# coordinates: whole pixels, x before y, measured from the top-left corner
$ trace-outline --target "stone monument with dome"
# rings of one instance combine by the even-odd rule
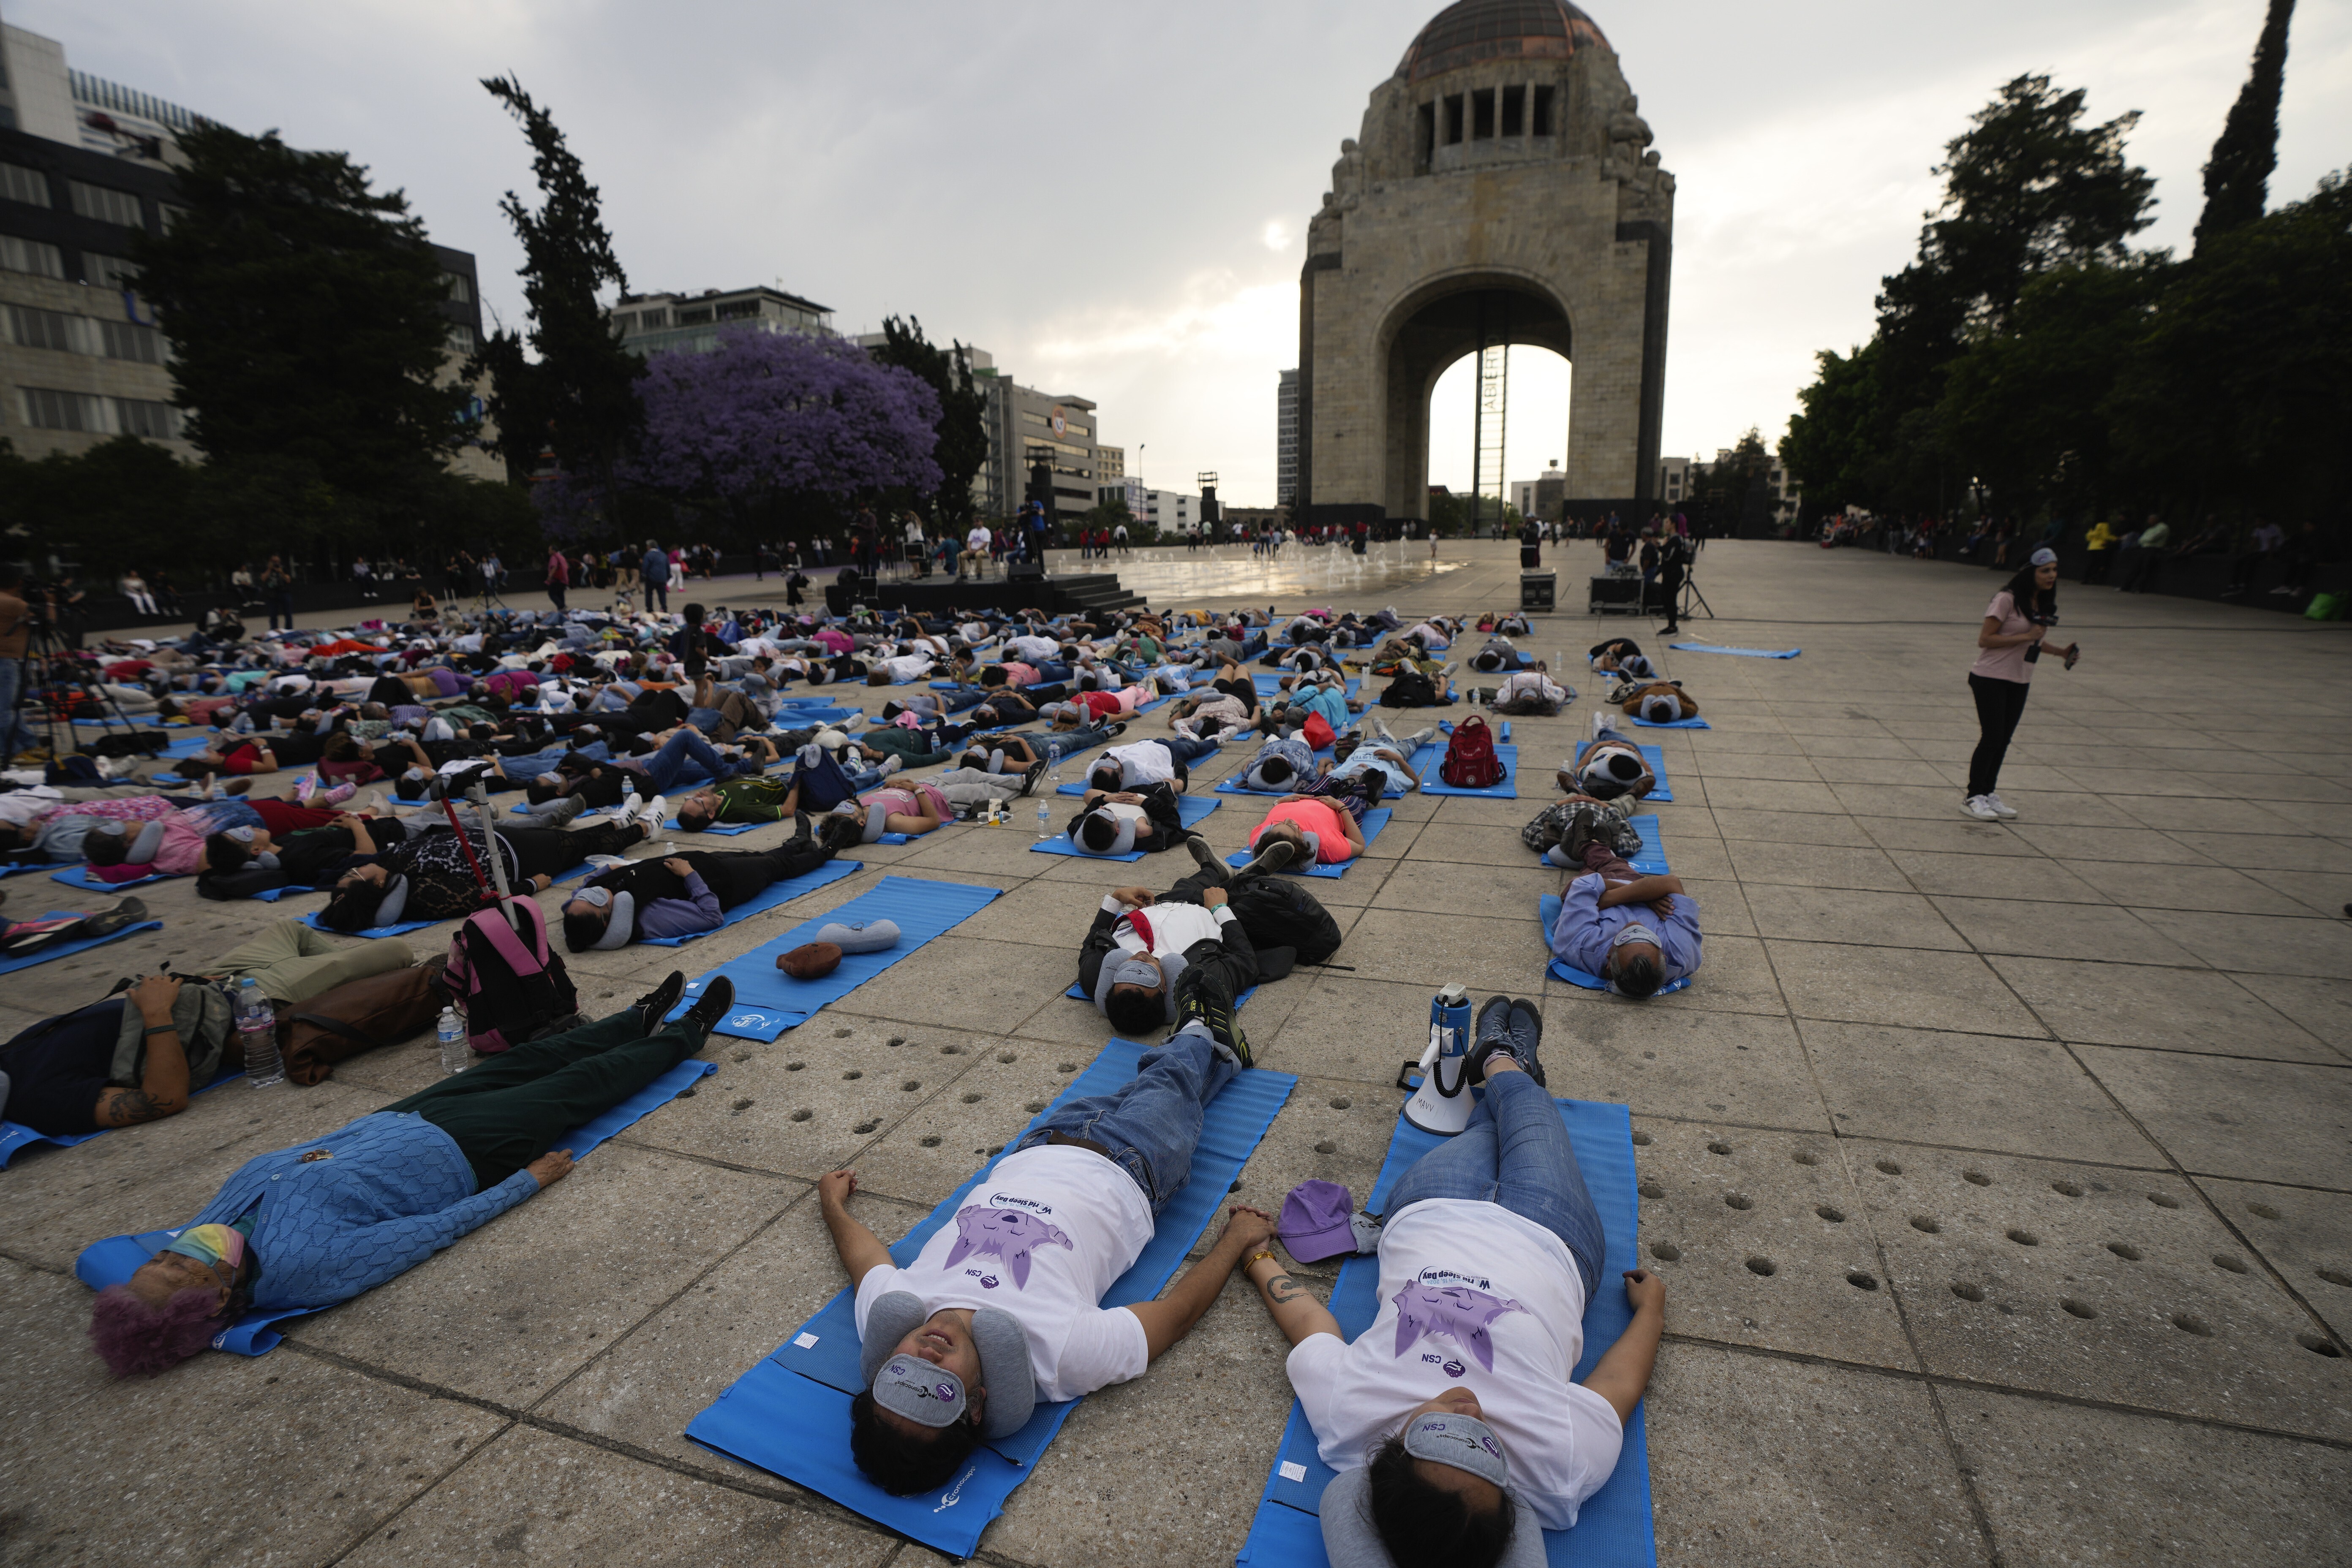
[[[1426,516],[1430,402],[1439,374],[1484,343],[1528,343],[1557,351],[1574,366],[1564,499],[1571,516],[1648,507],[1656,478],[1662,415],[1674,188],[1613,51],[1593,21],[1565,0],[1462,0],[1438,14],[1412,42],[1391,78],[1374,88],[1357,138],[1344,141],[1319,212],[1312,219],[1301,282],[1298,507],[1309,521]]]

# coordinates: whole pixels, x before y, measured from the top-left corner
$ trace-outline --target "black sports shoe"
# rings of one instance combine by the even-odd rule
[[[1050,762],[1042,760],[1030,766],[1024,772],[1021,794],[1024,797],[1034,795],[1040,783],[1045,779],[1050,766]]]
[[[1196,834],[1186,837],[1185,846],[1202,872],[1215,885],[1228,885],[1232,880],[1230,871],[1203,838]]]
[[[667,1014],[677,1004],[683,993],[685,979],[682,972],[674,970],[652,990],[634,1004],[641,1019],[641,1035],[650,1035],[662,1027]]]
[[[1479,1009],[1473,1045],[1467,1059],[1468,1082],[1480,1085],[1486,1081],[1486,1064],[1497,1052],[1516,1059],[1533,1074],[1534,1071],[1512,1034],[1513,1001],[1510,998],[1498,996],[1490,998]]]
[[[1512,1001],[1509,1030],[1512,1051],[1523,1069],[1541,1085],[1547,1084],[1546,1075],[1538,1055],[1543,1029],[1542,1016],[1535,1002],[1522,997]]]
[[[1253,1054],[1239,1022],[1236,1008],[1221,995],[1210,981],[1207,965],[1192,965],[1180,974],[1175,983],[1175,999],[1180,1028],[1195,1020],[1204,1023],[1220,1054],[1230,1058],[1245,1069],[1254,1065]]]
[[[1271,842],[1263,842],[1252,860],[1235,871],[1234,880],[1276,873],[1292,862],[1297,853],[1297,847],[1286,840],[1276,840]]]
[[[731,978],[722,974],[714,977],[699,998],[680,1020],[690,1032],[707,1036],[732,1009],[735,988]]]

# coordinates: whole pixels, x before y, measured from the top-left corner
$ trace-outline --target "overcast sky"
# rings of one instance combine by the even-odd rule
[[[1297,362],[1297,285],[1304,229],[1371,90],[1437,7],[1427,0],[1194,0],[1179,5],[680,3],[654,6],[555,0],[0,0],[9,23],[63,40],[70,65],[303,146],[343,149],[409,195],[438,242],[478,254],[487,305],[518,321],[517,249],[495,202],[530,179],[522,140],[476,79],[510,70],[555,114],[597,183],[634,289],[700,289],[772,282],[832,307],[840,330],[873,329],[891,312],[988,350],[1024,383],[1099,402],[1101,433],[1155,484],[1189,489],[1195,470],[1220,470],[1230,501],[1272,501],[1276,372]],[[2142,110],[2130,153],[2156,175],[2159,206],[2146,242],[2185,249],[2201,201],[2199,170],[2245,76],[2263,0],[1979,0],[1966,7],[1830,0],[1768,7],[1748,0],[1599,0],[1593,18],[1610,39],[1678,183],[1665,451],[1710,455],[1752,423],[1777,440],[1817,350],[1865,339],[1878,278],[1909,260],[1943,146],[2010,76],[2038,69],[2087,91],[2095,118]],[[2291,37],[2274,205],[2352,156],[2352,0],[2302,0]],[[1564,453],[1568,369],[1532,351],[1517,362],[1509,470],[1521,479]],[[1467,484],[1469,408],[1465,373],[1441,386],[1432,480]]]

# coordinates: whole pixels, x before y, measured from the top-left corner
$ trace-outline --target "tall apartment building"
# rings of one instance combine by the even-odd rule
[[[977,381],[987,393],[986,423],[990,453],[974,482],[974,502],[982,516],[1003,517],[1015,514],[1024,500],[1032,460],[1043,456],[1052,468],[1055,520],[1069,521],[1083,514],[1098,502],[1097,404],[1073,393],[1051,394],[1023,386],[992,371]]]
[[[1544,521],[1559,521],[1563,508],[1566,474],[1555,458],[1536,480],[1512,482],[1509,490],[1512,503],[1522,516]]]
[[[1296,369],[1280,371],[1277,396],[1277,476],[1276,497],[1278,505],[1290,506],[1297,501],[1299,443],[1299,372]]]
[[[161,233],[175,210],[176,134],[199,121],[182,107],[68,68],[61,44],[14,27],[0,27],[0,434],[26,456],[79,452],[122,434],[152,440],[190,459],[168,366],[168,344],[152,311],[131,287],[132,235]],[[448,281],[449,374],[479,342],[480,319],[475,259],[470,254],[436,246],[434,251]],[[451,463],[457,471],[489,477],[499,472],[487,455],[469,447]]]
[[[657,293],[623,296],[607,315],[623,335],[625,347],[640,356],[669,350],[708,353],[716,350],[720,329],[737,325],[766,331],[824,335],[832,333],[832,309],[777,288],[760,286],[734,290],[708,289],[697,294]]]
[[[1096,477],[1098,485],[1105,485],[1123,479],[1126,476],[1124,447],[1097,444],[1096,448]]]

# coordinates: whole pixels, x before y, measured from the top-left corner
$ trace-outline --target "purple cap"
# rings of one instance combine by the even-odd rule
[[[1294,1187],[1284,1200],[1277,1232],[1289,1254],[1299,1262],[1310,1262],[1358,1250],[1357,1238],[1351,1223],[1352,1196],[1347,1187],[1320,1179],[1309,1179]]]

